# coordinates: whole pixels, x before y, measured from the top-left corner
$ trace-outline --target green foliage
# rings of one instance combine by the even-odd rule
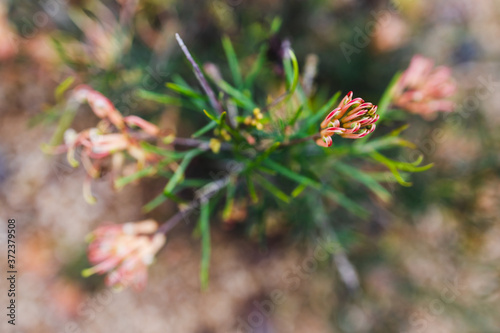
[[[243,87],[243,81],[241,72],[238,60],[235,53],[232,43],[228,36],[224,36],[222,39],[222,43],[232,75],[235,86],[240,89]]]
[[[168,196],[168,195],[173,194],[173,191],[178,184],[183,181],[185,171],[188,166],[193,158],[203,152],[201,149],[194,149],[187,153],[180,164],[177,169],[168,182],[164,189],[163,193]]]
[[[115,179],[115,186],[119,188],[145,177],[153,176],[166,183],[162,192],[144,206],[144,212],[150,212],[168,200],[177,203],[182,210],[200,206],[198,230],[201,237],[201,258],[200,281],[203,290],[208,286],[210,255],[210,212],[229,222],[239,202],[252,203],[246,206],[249,222],[258,231],[261,241],[266,237],[266,226],[262,219],[263,211],[272,207],[287,205],[302,207],[300,202],[308,202],[299,219],[307,222],[299,226],[305,230],[329,230],[322,223],[336,224],[336,219],[314,218],[314,209],[311,205],[311,198],[318,198],[326,213],[357,219],[366,219],[371,213],[361,204],[361,200],[369,200],[372,192],[379,200],[388,203],[392,196],[383,184],[396,181],[403,186],[409,186],[408,173],[427,171],[433,164],[421,166],[422,161],[403,162],[387,157],[398,153],[402,149],[413,149],[415,145],[401,137],[406,126],[394,129],[384,128],[384,120],[391,110],[392,92],[400,74],[396,74],[380,99],[378,107],[379,119],[376,132],[354,142],[333,134],[335,141],[331,148],[318,147],[314,142],[320,138],[320,122],[337,106],[343,94],[339,91],[328,98],[327,93],[308,96],[304,93],[298,59],[291,48],[284,48],[282,63],[284,79],[272,74],[266,61],[267,44],[263,43],[249,66],[243,66],[243,56],[239,56],[229,37],[222,37],[222,47],[228,64],[221,73],[230,73],[231,77],[228,81],[216,70],[203,74],[181,38],[176,37],[194,72],[199,86],[191,84],[178,75],[171,76],[162,91],[152,91],[143,88],[133,89],[135,96],[142,100],[180,108],[180,111],[199,121],[201,125],[190,134],[190,138],[176,138],[172,135],[161,137],[154,143],[138,139],[142,151],[153,156],[155,162],[140,168],[135,173]],[[59,142],[72,121],[76,110],[66,107],[52,141],[53,146]],[[201,161],[204,179],[186,179],[186,172],[197,156]],[[56,89],[55,96],[60,106],[63,93],[73,84],[73,78],[68,78]],[[366,193],[360,197],[353,197],[349,188],[350,184],[361,184]],[[269,37],[277,32],[282,21],[276,18],[271,25]],[[220,206],[209,203],[224,198],[226,203]],[[259,82],[269,82],[266,86]],[[219,208],[221,214],[215,214]]]
[[[201,256],[200,277],[200,281],[202,290],[205,290],[208,286],[209,278],[210,256],[211,252],[210,239],[210,224],[209,220],[210,214],[210,207],[208,202],[201,202],[201,212],[200,216],[199,221],[201,236]]]

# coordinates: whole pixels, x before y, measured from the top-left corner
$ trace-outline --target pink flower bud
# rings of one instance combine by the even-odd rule
[[[316,141],[317,144],[324,147],[330,147],[332,144],[332,135],[337,134],[345,138],[355,139],[363,137],[373,132],[375,128],[374,123],[380,118],[376,113],[378,107],[370,103],[365,103],[363,99],[359,98],[352,99],[353,93],[351,92],[343,98],[338,107],[330,112],[326,117],[321,124],[321,130],[320,134],[322,138]]]

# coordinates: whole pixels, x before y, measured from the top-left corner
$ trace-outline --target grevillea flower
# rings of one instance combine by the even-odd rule
[[[78,133],[72,129],[67,130],[64,135],[64,141],[67,151],[68,162],[74,167],[78,166],[78,162],[75,158],[75,151],[77,147],[83,147],[83,152],[81,155],[82,161],[88,172],[90,175],[94,176],[93,172],[88,167],[88,163],[91,163],[89,159],[100,159],[108,156],[116,152],[126,150],[132,143],[123,133],[115,133],[103,134],[98,128],[92,128]]]
[[[447,99],[455,93],[456,89],[456,85],[451,76],[451,69],[445,66],[441,66],[434,68],[434,62],[430,59],[424,57],[420,55],[415,55],[412,59],[408,68],[402,75],[396,84],[393,93],[393,103],[397,106],[410,112],[418,114],[425,118],[431,118],[434,113],[438,111],[451,112],[454,108],[454,103]]]
[[[157,126],[137,116],[130,116],[124,117],[105,96],[86,85],[80,85],[74,89],[70,99],[72,104],[88,103],[95,115],[102,119],[96,128],[91,128],[78,133],[74,129],[69,129],[65,132],[63,145],[46,149],[47,152],[57,154],[66,152],[68,161],[73,167],[77,167],[79,163],[75,156],[78,149],[81,161],[88,175],[84,183],[84,196],[89,203],[95,203],[95,198],[91,195],[90,183],[91,179],[100,177],[104,157],[113,156],[112,175],[118,175],[123,164],[124,156],[118,156],[127,153],[137,161],[136,168],[141,169],[149,162],[157,162],[157,156],[144,150],[139,143],[142,137],[159,137],[160,131]]]
[[[315,142],[320,146],[329,148],[332,144],[332,136],[336,134],[345,138],[356,139],[361,138],[373,132],[376,127],[375,122],[380,118],[376,113],[378,107],[371,103],[367,103],[363,99],[359,98],[352,99],[353,94],[351,90],[343,99],[338,107],[331,111],[326,117],[321,124],[320,138]]]
[[[145,287],[147,280],[147,267],[153,263],[155,255],[161,248],[165,244],[166,238],[163,233],[155,233],[158,227],[157,223],[153,220],[143,220],[145,221],[127,223],[120,225],[111,225],[99,227],[89,235],[90,241],[88,249],[88,258],[93,267],[83,270],[82,275],[87,277],[93,274],[107,274],[105,281],[106,285],[118,288],[123,288],[131,286],[138,291]]]
[[[73,94],[72,98],[80,104],[87,102],[93,111],[99,118],[103,119],[107,119],[119,129],[123,129],[124,125],[124,121],[122,116],[120,112],[116,109],[110,100],[100,93],[94,90],[90,87],[86,85],[80,85],[73,90]]]

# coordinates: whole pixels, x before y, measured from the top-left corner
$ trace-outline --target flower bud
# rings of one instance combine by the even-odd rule
[[[338,107],[330,112],[325,118],[321,124],[321,138],[315,142],[320,146],[329,148],[332,144],[332,136],[336,134],[346,138],[354,139],[361,138],[373,132],[376,127],[374,123],[380,118],[376,113],[378,107],[370,103],[365,103],[363,99],[359,98],[352,99],[353,93],[351,92],[343,98]]]

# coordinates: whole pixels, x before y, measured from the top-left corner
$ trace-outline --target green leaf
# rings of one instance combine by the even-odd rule
[[[377,113],[379,117],[378,123],[380,124],[388,109],[392,100],[394,87],[398,81],[402,73],[400,72],[399,72],[394,75],[382,96],[378,104]]]
[[[375,180],[379,182],[387,183],[391,183],[396,182],[396,180],[393,175],[392,172],[364,172],[368,175]]]
[[[399,184],[406,187],[410,187],[413,183],[405,181],[399,172],[399,167],[401,162],[397,162],[390,159],[377,152],[373,152],[370,156],[376,161],[380,163],[385,165],[392,173]],[[431,165],[425,166],[428,168],[432,167],[432,163]]]
[[[260,171],[269,175],[274,176],[276,175],[276,171],[273,170],[269,168],[265,167],[261,165],[257,165],[255,168]]]
[[[399,172],[398,169],[392,166],[388,166],[389,169],[395,178],[398,183],[403,186],[407,187],[411,187],[413,183],[405,181],[404,179]]]
[[[280,105],[282,101],[288,102],[294,94],[297,96],[299,101],[310,114],[311,109],[310,105],[310,101],[306,95],[299,81],[299,68],[297,60],[295,55],[293,51],[289,48],[289,53],[290,57],[289,59],[285,57],[283,60],[283,65],[285,72],[285,76],[287,80],[289,88],[283,100],[275,103],[274,107]],[[290,104],[287,105],[290,106]]]
[[[338,102],[338,100],[341,94],[341,91],[339,91],[335,93],[327,102],[317,113],[321,114],[322,116],[326,116],[326,113],[329,112],[334,109],[334,108]]]
[[[162,148],[151,144],[147,142],[143,141],[141,142],[140,143],[141,147],[147,152],[152,153],[165,157],[167,157],[172,161],[180,159],[184,157],[189,153],[188,151],[184,152],[180,152]]]
[[[339,161],[334,161],[336,162],[332,164],[335,169],[345,176],[350,178],[363,184],[379,197],[382,201],[387,202],[389,201],[391,197],[390,193],[373,178],[368,174],[354,167],[345,164]]]
[[[362,153],[370,153],[376,151],[388,149],[395,147],[405,147],[414,149],[416,146],[411,142],[401,138],[392,136],[393,135],[388,135],[366,142],[362,142],[362,144],[355,143],[355,152]]]
[[[185,201],[181,199],[177,196],[173,194],[166,195],[162,192],[149,202],[143,206],[143,212],[147,213],[158,207],[160,205],[167,200],[170,199],[178,203],[185,202]],[[203,186],[207,184],[207,180],[199,179],[186,179],[181,184],[177,185],[175,190],[172,192],[176,193],[181,190],[185,188],[194,187],[199,187]]]
[[[383,136],[376,139],[371,140],[367,142],[368,137],[366,137],[356,141],[354,145],[355,149],[355,152],[367,153],[380,150],[389,149],[398,146],[414,149],[417,147],[411,142],[404,139],[398,137],[400,133],[408,128],[410,124],[406,124],[392,131],[388,134]]]
[[[228,62],[232,75],[235,86],[239,88],[243,88],[243,82],[238,60],[235,53],[233,46],[229,37],[225,35],[222,39],[223,46]]]
[[[190,137],[195,138],[199,137],[213,129],[218,125],[216,121],[212,121],[193,134],[192,135],[192,136]]]
[[[132,182],[139,179],[150,176],[154,174],[155,174],[156,170],[154,167],[150,166],[136,172],[130,175],[123,177],[121,177],[115,180],[115,187],[119,189]]]
[[[227,112],[225,110],[220,116],[218,122],[219,126],[218,128],[220,134],[220,131],[224,128],[226,116],[227,116]]]
[[[324,194],[326,196],[337,202],[351,212],[356,215],[364,218],[367,214],[366,210],[362,207],[348,198],[344,195],[331,187],[320,183],[305,176],[298,174],[287,168],[269,159],[263,163],[270,168],[276,171],[282,175],[299,183],[300,184],[310,186]]]
[[[154,92],[149,91],[141,89],[139,89],[136,93],[137,96],[143,99],[153,101],[159,103],[170,105],[180,106],[182,105],[182,101],[178,98],[171,96]]]
[[[236,177],[231,177],[230,181],[228,182],[227,187],[226,204],[223,210],[223,218],[225,221],[229,220],[230,216],[231,215],[234,203],[234,199],[236,191]]]
[[[323,107],[314,114],[306,119],[304,126],[305,129],[309,129],[314,126],[316,130],[320,128],[319,127],[321,121],[323,117],[326,117],[327,113],[334,109],[334,108],[337,103],[341,93],[339,90],[338,92],[333,95]]]
[[[254,204],[257,203],[258,203],[259,199],[257,193],[256,193],[253,181],[251,180],[249,175],[246,175],[246,181],[248,189],[251,199]]]
[[[279,30],[282,24],[282,19],[279,17],[275,17],[272,22],[271,25],[270,33],[271,35],[276,34]]]
[[[167,184],[164,189],[163,193],[166,195],[170,195],[174,189],[182,180],[184,176],[184,173],[187,167],[193,158],[203,152],[203,150],[199,149],[195,149],[188,152]]]
[[[206,116],[210,119],[214,121],[218,124],[219,124],[219,119],[215,116],[211,114],[211,113],[204,109],[203,111]]]
[[[166,87],[178,93],[187,97],[197,99],[204,100],[208,100],[206,96],[197,92],[194,90],[186,86],[182,86],[174,83],[168,82],[170,83],[166,83]]]
[[[307,185],[303,184],[299,184],[292,192],[291,194],[293,198],[295,198],[299,196],[307,187]]]
[[[411,163],[396,161],[390,159],[377,152],[375,152],[370,155],[378,161],[386,165],[391,165],[402,171],[415,172],[422,172],[427,170],[433,167],[433,163],[423,166],[418,166],[423,160],[422,154],[417,161]]]
[[[280,200],[281,200],[286,203],[290,203],[290,197],[283,192],[273,184],[265,178],[258,174],[254,174],[254,178],[262,187],[268,191],[273,195]]]
[[[237,105],[246,109],[250,110],[256,108],[257,106],[253,101],[239,90],[235,88],[225,81],[221,79],[216,82],[214,82],[220,89],[232,97],[233,102]]]
[[[406,124],[390,132],[389,135],[390,136],[396,137],[411,126],[408,124]]]
[[[219,118],[211,114],[207,111],[203,110],[205,114],[208,118],[212,120],[218,125],[219,125],[219,130],[223,128],[234,137],[237,138],[243,139],[243,138],[240,133],[239,133],[229,126],[227,124],[225,121],[225,118],[227,114],[228,113],[224,112],[222,113]]]
[[[263,43],[260,48],[257,57],[252,66],[249,73],[248,74],[245,79],[245,88],[250,89],[254,82],[258,74],[261,70],[264,62],[265,61],[266,53],[268,49],[268,47],[267,43]]]
[[[201,236],[201,253],[200,282],[202,290],[206,290],[208,286],[209,280],[209,271],[211,250],[210,237],[210,225],[209,221],[210,211],[209,201],[199,203],[201,204],[201,212],[199,221]]]
[[[75,78],[71,76],[67,78],[61,83],[56,87],[54,95],[57,102],[60,102],[63,96],[63,95],[69,88],[73,83],[75,79]]]
[[[296,112],[295,112],[293,117],[292,118],[289,122],[289,126],[293,127],[295,124],[297,120],[300,116],[301,115],[303,110],[304,110],[304,106],[302,105],[300,105]]]
[[[63,142],[64,136],[65,131],[70,127],[76,114],[77,110],[77,105],[74,105],[74,103],[69,102],[64,104],[66,107],[59,121],[56,129],[50,141],[49,146],[57,146]]]
[[[144,205],[142,210],[146,213],[150,212],[160,205],[168,199],[168,195],[167,197],[163,192],[158,195],[152,200],[145,205]]]
[[[268,49],[268,43],[262,43],[260,47],[258,55],[245,79],[245,87],[250,90],[257,76],[261,70],[264,62],[266,58],[266,53]],[[280,17],[275,17],[271,24],[270,31],[269,35],[271,36],[277,33],[281,27],[282,21]]]
[[[269,147],[262,153],[257,157],[256,162],[258,164],[267,159],[281,144],[280,142],[276,142]]]
[[[280,142],[276,142],[259,155],[253,162],[249,162],[246,167],[245,170],[246,171],[253,169],[255,167],[257,167],[264,161],[280,146]]]
[[[291,59],[293,72],[291,76],[291,85],[288,93],[288,97],[287,99],[291,98],[297,87],[299,79],[299,68],[297,59],[292,49],[289,49],[290,61]]]

